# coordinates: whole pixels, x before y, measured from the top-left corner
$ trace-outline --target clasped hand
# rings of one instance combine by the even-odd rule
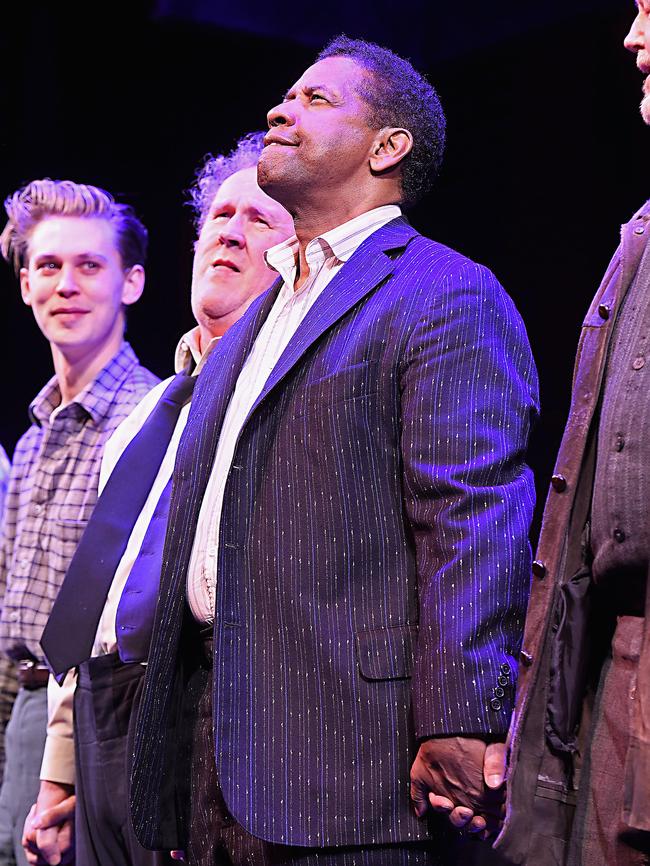
[[[481,838],[486,838],[498,831],[503,820],[505,794],[504,781],[505,775],[506,747],[504,743],[488,743],[477,738],[463,737],[442,737],[423,740],[411,770],[411,796],[417,817],[423,817],[429,808],[438,813],[447,814],[452,825],[457,829],[479,834]]]

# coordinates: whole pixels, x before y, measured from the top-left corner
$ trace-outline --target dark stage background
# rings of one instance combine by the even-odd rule
[[[265,126],[265,113],[311,61],[318,46],[337,32],[372,38],[412,57],[438,88],[449,118],[448,148],[442,176],[431,194],[410,216],[417,229],[492,267],[516,302],[526,322],[542,381],[543,417],[533,439],[531,458],[543,500],[568,406],[570,376],[580,322],[619,236],[619,228],[650,192],[641,169],[650,150],[650,134],[638,115],[642,79],[621,43],[635,13],[632,0],[548,0],[527,4],[519,0],[455,2],[330,0],[319,7],[257,0],[226,5],[215,0],[165,0],[80,6],[35,1],[4,9],[0,40],[4,70],[1,94],[0,151],[0,194],[3,198],[24,182],[37,177],[70,178],[99,184],[136,206],[151,234],[146,294],[130,315],[129,338],[144,363],[162,376],[171,372],[173,350],[180,334],[192,324],[189,297],[193,232],[183,193],[204,153],[228,150],[241,133]],[[51,373],[50,352],[21,300],[13,273],[0,263],[2,310],[0,364],[4,377],[0,440],[10,453],[27,423],[26,406]]]

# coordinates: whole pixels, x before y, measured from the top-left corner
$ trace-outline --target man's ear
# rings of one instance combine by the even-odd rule
[[[23,301],[26,305],[31,306],[31,292],[29,282],[29,273],[27,268],[24,267],[20,269],[19,275],[20,279],[21,296]]]
[[[373,172],[381,173],[395,167],[411,150],[413,146],[413,136],[407,129],[386,127],[381,130],[373,143],[370,158],[370,166]]]
[[[138,301],[143,292],[145,281],[145,273],[142,265],[136,264],[130,268],[125,277],[122,293],[122,303],[126,305],[130,305]]]

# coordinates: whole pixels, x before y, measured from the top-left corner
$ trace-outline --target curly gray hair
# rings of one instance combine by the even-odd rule
[[[203,165],[197,172],[195,182],[189,191],[189,204],[194,210],[194,219],[197,233],[200,233],[215,195],[220,187],[227,178],[241,170],[256,167],[262,150],[264,146],[263,140],[266,133],[260,131],[250,133],[239,139],[234,149],[227,155],[207,155]]]

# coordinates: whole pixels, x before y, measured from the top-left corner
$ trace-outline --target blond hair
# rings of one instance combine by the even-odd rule
[[[46,178],[32,181],[6,198],[4,205],[9,220],[0,236],[0,251],[5,260],[13,263],[16,273],[26,264],[29,239],[34,228],[42,219],[53,216],[69,216],[107,219],[114,224],[116,235],[116,244],[122,259],[123,267],[129,268],[136,264],[144,264],[147,247],[147,230],[129,205],[117,203],[109,192],[92,185],[75,183],[69,180],[56,181]]]

